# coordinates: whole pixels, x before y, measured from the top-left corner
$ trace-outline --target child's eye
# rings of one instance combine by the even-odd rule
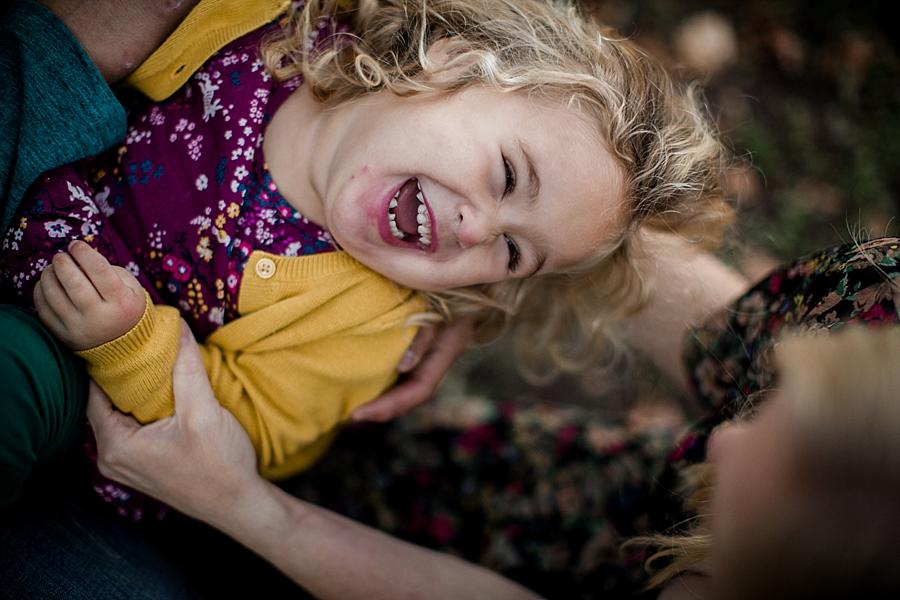
[[[505,174],[505,183],[504,196],[508,195],[514,190],[516,183],[515,172],[509,160],[503,157],[503,161]]]
[[[514,273],[518,268],[520,260],[520,252],[514,240],[509,235],[504,235],[504,239],[506,243],[509,255],[508,266],[509,272]]]

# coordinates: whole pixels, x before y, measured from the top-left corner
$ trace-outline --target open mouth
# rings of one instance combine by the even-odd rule
[[[429,249],[432,244],[432,226],[430,214],[417,178],[411,178],[404,183],[389,201],[387,215],[390,234],[395,238],[404,242],[415,243],[422,249]]]

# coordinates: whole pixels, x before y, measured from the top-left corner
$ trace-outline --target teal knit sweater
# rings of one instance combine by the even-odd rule
[[[0,1],[0,235],[6,231],[26,189],[43,172],[79,158],[99,153],[124,137],[126,124],[124,109],[71,32],[48,10],[32,0],[12,0],[11,4]]]

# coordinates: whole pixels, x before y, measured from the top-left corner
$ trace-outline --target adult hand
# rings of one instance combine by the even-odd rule
[[[352,416],[354,420],[365,420],[383,422],[388,421],[409,411],[428,400],[434,393],[454,362],[473,342],[474,325],[470,319],[459,319],[450,325],[421,327],[412,343],[396,368],[405,377],[392,388],[371,402],[355,410]]]
[[[481,567],[397,539],[291,496],[259,477],[250,440],[230,413],[216,403],[195,340],[182,322],[181,347],[173,374],[176,413],[172,417],[141,427],[134,420],[115,410],[102,392],[92,384],[87,413],[96,436],[100,472],[161,500],[182,512],[211,524],[264,558],[316,597],[325,600],[416,598],[491,598],[499,600],[531,600],[537,597],[524,588]],[[457,330],[450,342],[457,356],[471,335]],[[434,344],[448,334],[437,333]]]
[[[112,83],[126,77],[154,51],[178,25],[199,0],[39,0],[47,7],[68,27],[107,81]]]
[[[167,503],[183,513],[208,522],[218,522],[227,517],[236,502],[264,483],[257,473],[255,453],[247,435],[233,416],[218,403],[212,392],[196,342],[183,321],[180,348],[173,372],[173,381],[176,412],[173,416],[144,426],[114,408],[104,393],[92,382],[87,413],[97,441],[99,470],[105,476],[124,483]]]

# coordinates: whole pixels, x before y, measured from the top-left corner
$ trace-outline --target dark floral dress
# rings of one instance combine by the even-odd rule
[[[486,565],[550,598],[653,597],[654,593],[640,592],[645,579],[640,552],[621,552],[620,542],[635,534],[670,530],[687,516],[682,497],[674,493],[681,469],[704,460],[706,439],[717,424],[736,415],[747,395],[775,384],[769,350],[785,329],[826,331],[857,322],[876,325],[898,322],[900,291],[897,286],[900,239],[888,238],[817,252],[773,272],[734,303],[685,339],[685,356],[696,393],[708,414],[681,434],[666,428],[644,427],[584,409],[518,405],[502,401],[471,401],[451,415],[427,408],[389,425],[349,428],[319,466],[287,485],[290,491],[406,539]]]

